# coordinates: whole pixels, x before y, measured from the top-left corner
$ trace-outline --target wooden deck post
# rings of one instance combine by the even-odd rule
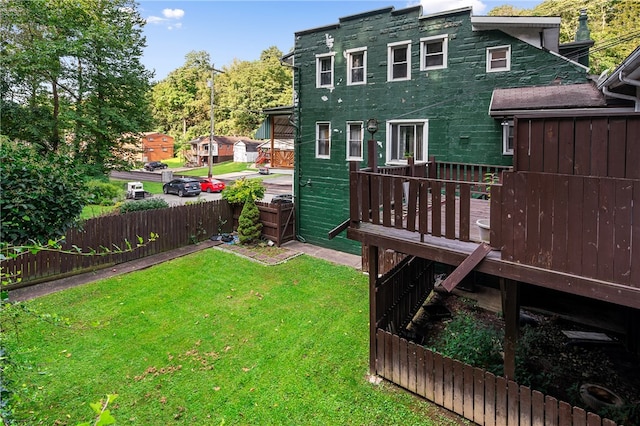
[[[379,258],[378,247],[373,245],[368,245],[368,262],[369,284],[369,309],[370,313],[369,317],[370,331],[369,354],[369,374],[376,374],[376,361],[377,357],[376,350],[376,334],[377,324],[376,299],[377,283],[379,267]]]
[[[376,140],[372,139],[371,139],[369,140],[368,141],[368,166],[371,170],[373,173],[377,173],[377,144]]]
[[[515,380],[515,355],[519,333],[519,315],[520,311],[519,292],[519,284],[517,281],[500,278],[500,283],[502,298],[502,306],[505,324],[504,353],[504,374],[507,379]]]

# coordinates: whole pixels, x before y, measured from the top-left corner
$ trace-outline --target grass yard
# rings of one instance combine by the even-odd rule
[[[256,169],[252,169],[249,167],[251,163],[243,163],[230,161],[226,162],[213,164],[212,170],[214,178],[218,176],[223,174],[239,172],[249,170],[257,171]],[[206,177],[208,174],[208,167],[201,167],[179,172],[182,174],[189,176],[193,176]]]
[[[22,309],[4,309],[1,313],[2,337],[10,362],[4,369],[4,384],[14,391],[11,405],[18,425],[74,425],[93,417],[89,404],[111,393],[120,395],[109,408],[119,424],[162,425],[452,425],[461,424],[431,404],[385,383],[374,385],[366,380],[368,365],[368,278],[358,271],[303,255],[276,266],[264,266],[221,250],[209,249],[143,270],[68,290],[25,303],[29,314]]]

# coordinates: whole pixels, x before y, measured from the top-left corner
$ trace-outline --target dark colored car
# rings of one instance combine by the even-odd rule
[[[220,192],[225,189],[225,183],[219,180],[215,179],[210,179],[200,179],[200,185],[201,191],[209,193],[214,192]]]
[[[149,162],[144,165],[144,169],[148,171],[153,171],[157,169],[165,169],[169,166],[165,163],[163,163],[159,161],[151,161],[153,162]]]
[[[282,203],[284,204],[289,203],[293,203],[293,195],[291,194],[281,194],[275,196],[271,199],[271,203]]]
[[[188,195],[198,196],[201,192],[199,180],[191,178],[177,178],[163,185],[163,192],[166,194],[176,194],[181,197]]]

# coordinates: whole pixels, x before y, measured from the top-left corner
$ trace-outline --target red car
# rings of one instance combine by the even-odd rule
[[[214,192],[220,192],[225,189],[225,183],[219,180],[215,179],[207,179],[209,178],[200,180],[200,185],[201,191],[209,193]]]

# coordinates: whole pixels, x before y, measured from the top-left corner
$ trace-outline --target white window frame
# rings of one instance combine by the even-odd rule
[[[399,41],[401,42],[390,43],[387,45],[388,49],[388,62],[387,69],[388,73],[387,77],[387,81],[404,81],[411,80],[411,40]],[[407,73],[406,77],[398,78],[393,78],[393,71],[395,63],[393,61],[393,54],[394,50],[401,47],[406,47],[407,51],[407,57],[406,61]]]
[[[363,160],[364,142],[364,123],[361,121],[348,121],[346,124],[346,157],[347,161],[359,161]],[[360,155],[358,156],[351,155],[351,143],[356,141],[351,141],[351,128],[354,126],[358,126],[360,130],[360,137],[359,141],[360,149]]]
[[[510,119],[505,119],[501,122],[502,130],[503,155],[514,155],[514,145],[513,147],[514,139],[514,122],[513,118],[508,118]],[[511,140],[511,148],[509,148],[509,143]]]
[[[316,127],[315,150],[315,157],[323,159],[330,159],[331,145],[331,122],[316,122]],[[320,132],[321,126],[327,126],[328,141],[327,154],[320,154]]]
[[[428,70],[443,69],[447,68],[448,58],[448,34],[434,36],[421,38],[420,40],[421,54],[421,70],[423,71]],[[439,40],[442,44],[442,52],[438,55],[442,55],[443,59],[442,65],[430,66],[427,65],[427,52],[426,48],[428,44]],[[435,55],[429,55],[434,57]]]
[[[346,50],[347,68],[347,85],[361,85],[366,84],[367,80],[367,47],[358,48]],[[359,54],[361,53],[363,57],[362,71],[363,75],[363,80],[354,82],[352,77],[353,77],[353,69],[352,59],[355,54]]]
[[[394,127],[399,126],[407,126],[416,125],[422,126],[422,157],[416,157],[414,152],[414,158],[416,162],[426,162],[428,159],[428,127],[429,119],[405,119],[401,120],[388,120],[386,123],[386,164],[407,164],[407,160],[404,156],[404,151],[400,154],[398,149],[394,158],[393,152],[394,148],[392,144]]]
[[[316,54],[316,88],[334,88],[334,66],[335,62],[334,58],[335,56],[335,52],[332,52],[324,54]],[[323,61],[328,58],[330,61],[330,84],[322,84],[322,65]]]
[[[497,72],[510,71],[511,65],[511,45],[500,46],[490,47],[486,49],[486,73]],[[493,59],[493,54],[496,52],[502,52],[503,50],[506,54],[506,65],[503,67],[492,67]]]

